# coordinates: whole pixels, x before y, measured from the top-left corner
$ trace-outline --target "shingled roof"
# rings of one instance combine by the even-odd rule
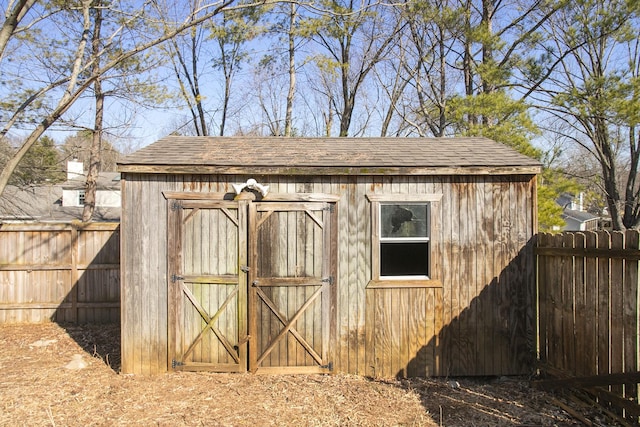
[[[163,173],[279,174],[290,175],[381,175],[520,174],[535,174],[540,172],[541,165],[538,161],[521,154],[503,144],[484,138],[291,138],[269,137],[204,137],[168,136],[118,161],[118,172]]]

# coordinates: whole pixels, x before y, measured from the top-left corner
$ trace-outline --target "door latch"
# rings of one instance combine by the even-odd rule
[[[333,285],[334,284],[334,280],[333,276],[329,276],[324,278],[323,279],[322,277],[321,282],[325,283],[329,283],[329,285]]]
[[[239,355],[239,350],[241,346],[245,345],[246,343],[250,341],[251,337],[250,335],[246,335],[244,338],[240,339],[236,345],[235,344],[234,348]]]

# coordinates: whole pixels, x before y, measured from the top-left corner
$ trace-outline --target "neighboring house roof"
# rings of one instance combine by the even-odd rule
[[[8,185],[0,198],[0,222],[23,221],[54,222],[64,222],[81,219],[83,207],[72,207],[62,206],[61,199],[63,188],[58,185],[45,185],[23,188]],[[121,208],[105,208],[97,207],[92,218],[99,221],[119,221]]]
[[[564,231],[575,231],[596,230],[598,227],[599,217],[588,212],[565,208],[561,216],[565,221],[566,224],[563,228]]]
[[[120,173],[116,172],[101,172],[96,181],[97,188],[101,190],[120,190]],[[85,188],[86,184],[86,176],[80,176],[75,178],[69,179],[61,184],[59,185],[66,190],[80,190]]]
[[[572,203],[575,197],[573,194],[568,193],[564,193],[559,196],[558,197],[556,201],[563,209],[568,209],[567,207],[572,205]]]
[[[572,219],[579,222],[586,222],[592,220],[597,220],[599,217],[588,212],[569,209],[564,209],[562,217],[566,219]]]
[[[300,175],[312,174],[365,175],[396,174],[437,174],[441,175],[460,174],[535,174],[541,171],[540,162],[519,153],[507,146],[485,138],[294,138],[272,137],[202,137],[168,136],[118,161],[118,172],[170,173],[218,173],[227,174],[244,173]]]
[[[36,186],[23,188],[9,185],[5,188],[4,192],[0,198],[0,219],[5,220],[9,219],[24,220],[36,220],[42,217],[51,216],[51,212],[56,204],[59,200],[62,194],[62,187],[55,185]]]

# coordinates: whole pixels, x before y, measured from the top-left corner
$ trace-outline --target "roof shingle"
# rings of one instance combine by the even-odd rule
[[[521,154],[503,144],[484,138],[301,138],[259,137],[194,137],[168,136],[120,160],[118,170],[124,172],[177,173],[264,173],[301,174],[360,174],[481,173],[539,173],[540,162]]]

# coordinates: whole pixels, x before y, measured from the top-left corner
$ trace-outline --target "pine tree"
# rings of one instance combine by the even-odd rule
[[[19,186],[26,186],[47,183],[53,184],[61,182],[65,180],[65,175],[59,153],[53,140],[49,136],[44,136],[28,150],[13,174],[11,184]]]

